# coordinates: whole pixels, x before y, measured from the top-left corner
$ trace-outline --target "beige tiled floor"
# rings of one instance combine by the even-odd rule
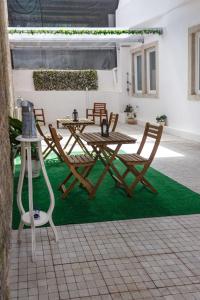
[[[23,240],[20,246],[16,242],[17,232],[13,231],[11,254],[11,270],[10,275],[11,299],[84,299],[144,299],[149,300],[153,299],[180,300],[200,299],[200,215],[169,217],[98,223],[90,224],[57,226],[60,240],[57,245],[52,239],[52,233],[50,228],[37,228],[37,263],[31,263],[31,242],[29,229],[23,231]],[[200,176],[200,163],[199,156],[200,144],[164,134],[160,149],[153,165],[159,170],[196,191],[200,192],[199,180]],[[124,125],[119,129],[140,139],[142,130],[138,127]],[[137,145],[123,149],[131,152]],[[97,126],[94,130],[100,130]]]

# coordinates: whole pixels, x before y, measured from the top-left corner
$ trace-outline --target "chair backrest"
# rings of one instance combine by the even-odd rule
[[[65,163],[69,166],[71,165],[70,160],[69,162],[68,156],[67,156],[62,148],[61,144],[60,143],[59,136],[56,130],[52,125],[53,124],[49,124],[49,128],[51,135],[52,138],[55,144],[57,150],[60,156]]]
[[[111,112],[109,118],[109,130],[113,132],[115,131],[116,127],[118,122],[119,114],[114,114],[116,113]]]
[[[102,110],[106,111],[106,103],[99,103],[95,102],[94,105],[93,110],[94,108],[94,112],[100,112]]]
[[[139,154],[140,155],[146,142],[147,138],[150,138],[154,140],[154,144],[152,148],[151,152],[149,156],[148,161],[151,163],[157,151],[158,147],[160,143],[161,138],[163,130],[163,126],[161,125],[153,125],[147,122],[145,126],[144,134],[143,135],[142,140],[138,149],[137,154]]]
[[[45,121],[44,110],[41,108],[37,108],[39,109],[34,109],[34,114],[36,122],[39,122],[44,124],[44,126],[46,122]]]
[[[36,127],[39,133],[44,139],[44,140],[48,146],[49,144],[50,146],[50,142],[52,142],[47,138],[47,134],[46,136],[45,134],[42,130],[40,125],[38,124],[40,123],[36,123]]]
[[[39,133],[45,140],[46,142],[46,138],[45,135],[42,130],[40,125],[38,124],[40,123],[36,123],[36,127]]]

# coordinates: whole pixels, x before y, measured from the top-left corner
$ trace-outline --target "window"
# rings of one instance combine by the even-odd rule
[[[146,65],[147,75],[147,94],[156,94],[156,51],[153,47],[153,49],[147,50],[146,53],[146,59],[147,67]]]
[[[189,71],[188,76],[189,74],[188,83],[188,94],[190,99],[200,100],[200,25],[189,28]]]
[[[195,77],[196,78],[195,83],[195,90],[196,94],[200,95],[200,32],[196,34],[196,40],[195,38],[196,46],[196,60],[195,58],[196,63],[194,64],[196,64]]]
[[[142,54],[138,53],[140,54],[135,54],[135,62],[134,60],[135,69],[134,67],[135,72],[134,76],[135,80],[135,89],[136,93],[142,93]]]
[[[157,43],[154,43],[150,45],[145,45],[134,51],[132,56],[133,68],[133,93],[135,96],[144,97],[156,97],[158,93],[157,70]]]

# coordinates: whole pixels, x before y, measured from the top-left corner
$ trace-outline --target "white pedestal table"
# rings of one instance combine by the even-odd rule
[[[21,142],[21,167],[18,185],[17,194],[17,204],[21,215],[21,219],[18,231],[18,239],[19,243],[21,240],[20,238],[23,227],[26,225],[31,227],[32,249],[32,260],[35,260],[36,241],[35,232],[35,228],[43,225],[49,223],[53,231],[55,237],[55,241],[58,242],[58,237],[56,229],[54,224],[52,220],[52,214],[55,204],[55,200],[53,191],[46,171],[42,154],[41,143],[42,139],[41,137],[33,138],[23,138],[22,136],[18,136],[16,139]],[[47,212],[39,211],[39,219],[34,218],[33,199],[33,193],[32,172],[31,149],[31,143],[34,143],[37,150],[39,159],[41,166],[42,172],[49,192],[50,200],[50,204],[49,208]],[[29,210],[25,212],[22,202],[22,190],[25,172],[26,164],[27,162],[28,176],[28,192]]]

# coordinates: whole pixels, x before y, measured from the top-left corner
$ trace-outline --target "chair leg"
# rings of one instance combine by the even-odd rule
[[[108,113],[106,111],[106,119],[108,123]]]
[[[140,181],[143,185],[149,188],[153,193],[157,193],[158,192],[152,185],[144,176],[144,174],[142,178]],[[139,173],[134,167],[133,169],[137,177],[137,173],[138,175]],[[146,171],[143,173],[146,173],[147,169]]]
[[[42,152],[43,156],[45,155],[48,150],[49,152],[50,147],[48,145],[45,150]]]
[[[158,193],[158,191],[152,186],[150,182],[146,180],[147,179],[143,177],[141,181],[143,184],[144,185],[150,189],[153,193]]]
[[[73,174],[74,176],[73,172],[70,173],[61,184],[59,187],[63,193],[62,195],[62,199],[66,198],[66,197],[71,191],[74,187],[78,181],[79,181],[82,186],[88,191],[89,195],[91,194],[92,188],[91,184],[86,178],[88,171],[92,166],[87,166],[79,173],[75,167],[74,171],[76,172],[76,177],[73,181],[69,186],[70,187],[66,188],[65,185],[69,179],[70,179]]]
[[[144,166],[142,171],[140,172],[133,166],[127,166],[127,168],[123,174],[122,173],[122,178],[125,179],[125,177],[129,174],[127,173],[132,173],[135,177],[135,179],[132,184],[128,187],[128,191],[130,192],[130,195],[128,194],[129,197],[131,194],[132,196],[133,191],[138,183],[140,182],[146,187],[150,189],[153,193],[157,193],[157,191],[151,184],[144,176],[144,175],[147,171],[149,166]]]
[[[100,127],[102,123],[102,114],[100,112]]]
[[[52,141],[43,152],[42,155],[43,153],[43,157],[45,160],[47,156],[51,153],[52,149],[51,147],[53,147],[54,142]]]
[[[67,189],[66,187],[65,190],[61,190],[63,191],[62,198],[62,199],[67,198],[65,197],[69,194],[76,184],[78,180],[76,177]]]
[[[86,174],[87,174],[89,169],[92,168],[93,165],[85,167],[84,168],[83,170],[80,174],[75,167],[72,171],[75,177],[77,178],[84,188],[86,188],[89,194],[93,191],[93,186],[90,181],[86,178]]]
[[[73,175],[71,171],[69,174],[60,185],[58,189],[63,190],[63,185],[64,187],[67,182],[71,177]]]
[[[130,172],[128,168],[127,168],[123,174],[122,176],[123,180],[128,174]]]
[[[157,193],[157,191],[149,182],[144,176],[144,175],[147,171],[149,167],[150,166],[144,166],[142,171],[141,172],[137,171],[138,170],[134,167],[129,167],[129,169],[136,177],[135,181],[132,183],[130,187],[132,191],[134,189],[138,182],[140,182],[145,186],[149,188],[153,193]]]

